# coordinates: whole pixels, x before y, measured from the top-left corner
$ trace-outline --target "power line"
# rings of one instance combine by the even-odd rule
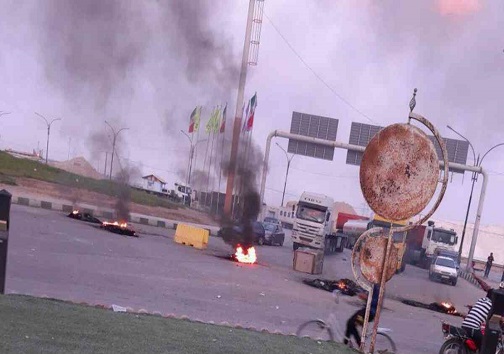
[[[357,176],[353,176],[335,175],[325,174],[317,172],[311,171],[293,167],[290,168],[292,169],[310,174],[333,178],[338,178],[355,179],[359,177]]]
[[[311,73],[325,86],[336,96],[343,102],[356,112],[364,117],[369,121],[375,124],[378,124],[371,118],[352,104],[341,95],[328,83],[310,66],[294,48],[286,38],[268,16],[265,12],[264,15],[269,22],[277,33],[283,40],[291,50],[298,58]]]

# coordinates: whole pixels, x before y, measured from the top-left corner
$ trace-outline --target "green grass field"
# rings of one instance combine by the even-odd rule
[[[59,353],[63,354],[78,353],[119,353],[123,354],[134,353],[185,353],[189,354],[200,353],[236,353],[265,354],[278,353],[349,354],[355,352],[334,343],[321,342],[289,336],[276,335],[221,326],[205,324],[157,316],[117,313],[107,310],[71,304],[63,302],[18,295],[2,295],[0,299],[0,350],[1,354],[12,353]]]
[[[75,188],[83,189],[111,196],[116,196],[119,187],[117,183],[107,180],[98,180],[81,176],[31,160],[16,158],[0,150],[0,183],[15,185],[15,177],[21,177],[30,178],[62,185]],[[158,206],[168,208],[182,207],[182,206],[156,196],[148,194],[144,192],[133,189],[131,189],[131,200],[136,203],[151,206]]]

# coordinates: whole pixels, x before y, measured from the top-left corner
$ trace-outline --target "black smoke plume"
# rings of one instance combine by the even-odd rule
[[[238,192],[232,219],[226,218],[222,219],[223,230],[227,230],[223,233],[223,240],[234,247],[241,245],[246,249],[255,243],[255,236],[253,231],[252,222],[257,221],[261,207],[261,202],[258,190],[258,179],[262,171],[263,155],[259,147],[245,135],[241,140],[239,146],[238,159],[233,162],[227,162],[223,164],[223,171],[226,178],[231,171],[236,170],[235,181],[235,188]],[[241,232],[235,232],[230,226],[236,223],[241,226]]]
[[[139,169],[127,167],[122,169],[117,173],[115,181],[116,195],[117,199],[115,205],[115,215],[118,221],[123,222],[129,221],[130,217],[130,213],[131,191],[130,183],[132,179],[139,175]]]

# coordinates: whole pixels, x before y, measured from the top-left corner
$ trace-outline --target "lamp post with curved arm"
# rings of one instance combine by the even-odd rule
[[[289,158],[289,156],[287,152],[282,146],[277,143],[275,144],[285,153],[287,161],[287,166],[285,178],[283,191],[282,198],[281,206],[283,207],[284,205],[284,200],[286,189],[287,182],[290,166],[291,162],[295,155],[296,154],[292,154]]]
[[[500,143],[493,146],[484,154],[480,160],[480,155],[476,156],[475,150],[473,146],[469,140],[450,126],[449,125],[446,127],[462,138],[467,141],[473,153],[473,162],[475,167],[481,167],[484,159],[490,152],[496,148],[504,145],[504,143]],[[461,259],[463,243],[465,235],[472,198],[475,183],[477,180],[478,174],[473,172],[472,177],[472,182],[470,195],[463,228],[458,254],[459,260]],[[467,265],[470,266],[472,269],[472,265]]]
[[[109,180],[112,180],[113,164],[115,152],[116,141],[118,134],[125,130],[127,130],[130,128],[122,128],[120,129],[116,132],[114,128],[106,121],[105,122],[110,128],[112,130],[113,136],[112,154],[111,158],[110,171]]]
[[[36,112],[34,113],[44,120],[47,125],[47,135],[46,154],[45,163],[48,164],[49,147],[50,133],[50,129],[52,124],[56,121],[60,121],[63,119],[59,118],[53,119],[53,120],[49,122],[44,116]]]

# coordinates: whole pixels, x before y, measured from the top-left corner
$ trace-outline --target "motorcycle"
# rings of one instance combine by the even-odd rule
[[[445,340],[438,354],[479,354],[479,349],[474,340],[468,336],[466,332],[463,328],[452,326],[448,323],[444,322],[442,324],[442,329]],[[504,344],[501,336],[498,344],[496,354],[504,354]],[[483,336],[484,334],[485,328],[483,324],[481,329]]]

